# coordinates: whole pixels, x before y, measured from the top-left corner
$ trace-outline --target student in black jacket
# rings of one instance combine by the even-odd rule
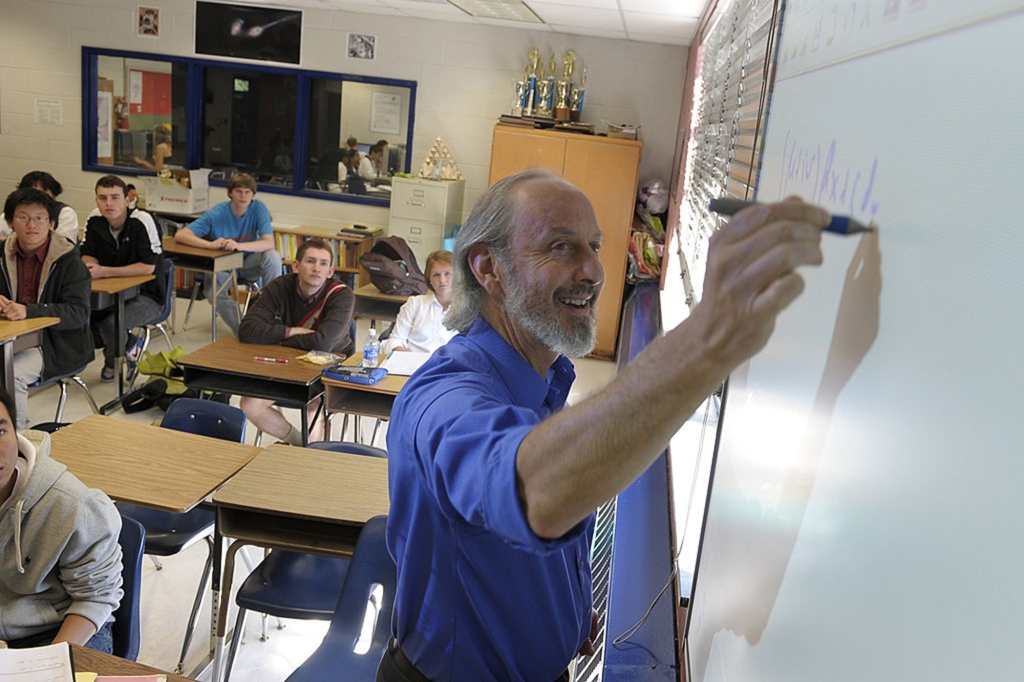
[[[42,331],[42,347],[23,350],[14,356],[15,399],[19,430],[27,426],[27,385],[35,381],[71,373],[94,360],[94,344],[89,328],[91,277],[74,244],[54,231],[59,210],[54,200],[42,191],[29,188],[16,190],[6,198],[3,216],[14,233],[4,242],[4,256],[0,263],[0,317],[9,320],[43,317],[59,317],[61,322]]]
[[[152,242],[151,236],[145,224],[129,213],[126,185],[118,176],[108,175],[100,178],[95,185],[96,203],[101,215],[89,217],[81,250],[82,259],[93,279],[158,274],[157,279],[139,286],[139,294],[124,303],[124,329],[114,330],[113,306],[92,312],[91,325],[102,342],[104,350],[104,366],[101,372],[101,381],[114,381],[117,344],[128,345],[130,361],[137,361],[139,350],[137,340],[130,337],[129,331],[155,318],[163,308],[166,290],[165,272],[156,273],[160,247]]]

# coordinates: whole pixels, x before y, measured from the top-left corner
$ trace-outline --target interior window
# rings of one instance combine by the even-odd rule
[[[390,180],[397,172],[409,172],[417,84],[413,81],[308,71],[300,69],[83,47],[83,84],[94,97],[83,97],[83,170],[127,176],[149,174],[178,169],[211,168],[210,184],[221,185],[235,172],[245,171],[256,177],[262,191],[386,206],[390,204]],[[350,137],[356,141],[344,172],[339,165]],[[353,178],[346,178],[350,166]]]

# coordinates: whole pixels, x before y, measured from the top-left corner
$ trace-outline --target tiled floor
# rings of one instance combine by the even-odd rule
[[[176,556],[162,559],[163,569],[158,572],[148,557],[144,563],[142,606],[142,642],[139,661],[165,670],[173,670],[177,662],[186,624],[205,556],[205,545],[198,544]],[[244,644],[239,650],[232,679],[247,682],[274,682],[283,680],[319,645],[328,623],[288,620],[283,630],[276,629],[276,619],[271,619],[269,641],[260,642],[260,616],[251,613],[246,623]],[[197,301],[187,331],[180,331],[187,301],[178,301],[178,330],[172,337],[172,342],[189,352],[210,342],[209,304]],[[584,359],[576,361],[578,377],[570,401],[577,402],[609,381],[615,371],[614,363]],[[51,387],[32,394],[29,399],[29,425],[53,420],[59,389]],[[206,655],[210,617],[208,596],[200,617],[200,627],[186,658],[185,672],[193,670]],[[89,366],[83,376],[98,403],[102,404],[116,396],[114,384],[100,382],[99,373],[103,362],[99,360]],[[63,422],[74,421],[92,412],[79,387],[71,385]],[[127,415],[119,411],[113,417],[148,423],[161,419],[162,413],[157,407],[147,411]],[[158,333],[153,336],[150,347],[152,351],[166,350],[164,338]],[[234,584],[238,586],[248,573],[243,563],[239,562]],[[360,319],[357,338],[364,338],[369,322]],[[286,410],[286,415],[298,426],[298,410]],[[225,325],[219,324],[218,335],[230,334]],[[258,563],[260,551],[249,549],[254,560]],[[247,439],[252,442],[256,431],[250,427]],[[173,453],[166,453],[169,466],[173,466]],[[233,625],[236,612],[232,610],[229,616]],[[209,672],[197,679],[209,680]],[[383,432],[377,444],[383,444]]]

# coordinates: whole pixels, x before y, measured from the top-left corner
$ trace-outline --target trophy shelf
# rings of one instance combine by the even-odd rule
[[[593,355],[605,358],[615,358],[628,259],[628,246],[636,199],[642,145],[641,141],[592,136],[554,130],[527,129],[500,125],[495,126],[490,164],[489,185],[502,178],[530,168],[546,169],[572,183],[586,195],[593,205],[603,236],[600,258],[605,274],[605,283],[597,306],[598,320],[597,340]]]

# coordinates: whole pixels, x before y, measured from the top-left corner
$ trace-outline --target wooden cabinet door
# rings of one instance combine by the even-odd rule
[[[611,359],[615,355],[628,255],[628,245],[636,196],[639,163],[642,146],[640,142],[612,139],[604,139],[572,133],[495,126],[489,184],[525,169],[538,167],[547,169],[571,182],[585,194],[593,205],[603,237],[600,259],[604,268],[605,282],[598,304],[598,328],[594,355]]]
[[[564,139],[536,133],[532,131],[510,129],[497,126],[494,130],[494,136],[488,185],[492,185],[500,179],[529,168],[541,168],[549,170],[558,175],[562,175],[566,143]]]
[[[594,355],[610,357],[615,353],[628,256],[628,244],[636,198],[637,180],[641,146],[635,143],[627,144],[589,139],[569,139],[567,143],[563,177],[581,190],[591,200],[603,237],[600,260],[604,268],[605,283],[598,304],[598,329]]]

